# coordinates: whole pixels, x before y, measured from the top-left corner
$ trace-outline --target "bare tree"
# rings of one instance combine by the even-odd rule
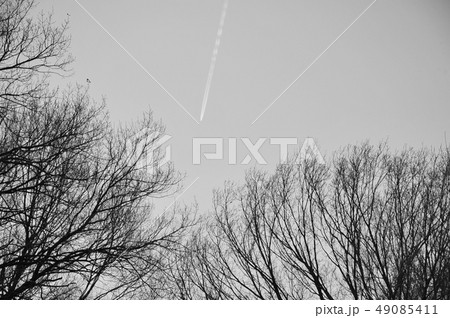
[[[249,172],[242,187],[228,185],[216,194],[214,203],[215,217],[207,222],[186,245],[185,251],[172,262],[170,292],[174,298],[239,299],[297,299],[308,298],[331,299],[448,299],[450,226],[450,156],[448,151],[414,150],[410,149],[392,154],[384,143],[375,148],[366,143],[359,146],[349,147],[336,154],[332,164],[323,165],[312,159],[291,162],[279,166],[272,175],[254,170]]]
[[[178,247],[178,243],[192,222],[187,210],[183,213],[168,212],[153,216],[152,199],[173,192],[180,179],[170,164],[161,167],[162,154],[157,145],[164,132],[163,126],[147,114],[136,125],[113,128],[102,104],[98,106],[90,100],[85,89],[79,88],[63,91],[49,91],[48,76],[54,72],[64,74],[70,62],[67,52],[69,39],[66,33],[67,24],[55,28],[50,16],[42,15],[36,19],[32,18],[33,1],[21,0],[1,0],[0,5],[0,253],[0,299],[133,298],[149,295],[156,298],[161,293],[159,280],[164,270],[163,256]]]
[[[144,282],[142,275],[151,275],[158,267],[158,252],[172,248],[188,225],[186,214],[175,221],[175,216],[168,213],[157,218],[150,218],[151,198],[165,194],[179,181],[171,166],[159,167],[154,165],[162,159],[157,148],[152,149],[163,133],[162,127],[147,116],[137,127],[115,130],[110,127],[101,108],[90,107],[86,95],[72,92],[64,98],[31,110],[17,111],[2,128],[0,163],[0,286],[0,298],[10,298],[107,297],[124,297],[132,295],[137,285]],[[153,162],[143,161],[148,152],[153,151]],[[139,131],[139,138],[133,139]]]
[[[68,68],[73,59],[67,52],[71,38],[67,35],[68,21],[64,22],[61,26],[55,26],[51,14],[38,14],[34,11],[35,5],[33,0],[0,0],[0,99],[3,100],[0,107],[4,113],[6,106],[13,107],[19,104],[26,107],[30,98],[34,99],[39,97],[43,94],[49,94],[47,78],[51,74],[57,74],[62,75],[67,74]],[[12,101],[15,103],[8,103],[4,101]]]
[[[389,154],[385,144],[376,149],[366,144],[360,147],[349,149],[336,159],[334,176],[332,185],[333,193],[333,204],[323,205],[323,218],[324,227],[327,231],[324,237],[330,251],[329,257],[341,275],[346,287],[346,291],[355,299],[448,299],[448,270],[445,266],[450,260],[448,251],[450,218],[449,199],[450,158],[447,151],[438,152],[406,150],[399,154]]]

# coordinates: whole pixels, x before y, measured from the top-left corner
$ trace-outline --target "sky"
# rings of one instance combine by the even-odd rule
[[[271,138],[297,138],[299,143],[288,148],[293,154],[307,137],[313,137],[325,158],[331,158],[334,151],[346,146],[368,140],[374,144],[387,139],[392,151],[410,147],[439,147],[445,143],[445,133],[450,140],[450,1],[446,0],[277,0],[228,0],[219,45],[217,36],[224,5],[224,0],[133,0],[129,1],[43,0],[38,4],[44,11],[53,10],[56,21],[69,17],[72,38],[71,51],[76,60],[73,65],[74,75],[64,81],[84,83],[90,79],[89,89],[93,99],[105,99],[113,123],[129,123],[137,120],[145,112],[151,110],[155,118],[162,120],[171,139],[164,145],[171,148],[171,157],[176,169],[185,175],[181,191],[157,204],[161,208],[170,206],[175,198],[181,204],[197,202],[201,211],[211,210],[212,189],[222,187],[226,179],[242,183],[245,171],[255,166],[271,172],[280,160],[279,147],[270,144]],[[224,138],[224,160],[203,160],[198,166],[193,164],[193,137]],[[267,138],[260,148],[267,165],[259,165],[253,158],[247,165],[239,164],[249,154],[241,138],[248,138],[253,144],[260,138]],[[216,50],[215,65],[204,116],[200,122],[201,109],[214,50]],[[236,138],[238,164],[230,165],[228,159],[230,138]],[[213,151],[212,147],[204,147],[204,152]]]

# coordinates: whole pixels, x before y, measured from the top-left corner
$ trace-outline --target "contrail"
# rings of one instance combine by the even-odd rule
[[[213,52],[210,66],[207,80],[203,99],[201,113],[200,118],[200,122],[203,119],[206,107],[210,89],[214,71],[218,52],[224,25],[226,15],[228,6],[228,0],[225,0],[223,7],[218,30],[216,38],[215,45]]]
[[[252,122],[250,126],[251,126],[263,115],[290,89],[316,62],[343,36],[369,9],[370,8],[374,5],[377,0],[374,0],[365,10],[361,12],[355,20],[332,42],[331,43],[328,47],[317,56],[299,76],[279,95],[274,99],[270,105],[265,108],[263,112],[259,114],[257,118]]]

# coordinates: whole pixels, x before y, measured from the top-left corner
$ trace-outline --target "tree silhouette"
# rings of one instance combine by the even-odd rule
[[[188,240],[185,250],[172,261],[168,289],[173,298],[229,299],[449,299],[450,231],[450,157],[448,150],[435,151],[406,149],[400,153],[391,153],[385,143],[376,148],[366,143],[359,146],[348,147],[336,154],[332,163],[325,166],[313,159],[300,161],[295,160],[279,166],[273,174],[254,170],[248,173],[243,186],[229,185],[216,193],[213,217]]]
[[[43,94],[49,94],[47,78],[52,74],[66,75],[70,64],[73,59],[68,53],[71,38],[67,35],[68,21],[64,22],[61,26],[55,26],[51,13],[32,16],[35,5],[33,0],[0,0],[0,98],[15,103],[8,103],[2,102],[2,108],[20,106],[26,107],[29,99],[39,98]]]
[[[55,28],[50,18],[42,16],[36,21],[29,17],[34,2],[17,0],[1,2],[0,106],[0,299],[130,298],[158,294],[158,285],[149,282],[158,280],[164,270],[161,255],[175,249],[181,237],[192,222],[185,213],[168,212],[152,216],[152,199],[170,192],[180,179],[170,164],[161,167],[162,154],[157,145],[164,132],[162,125],[153,121],[151,114],[144,115],[142,120],[134,125],[117,128],[112,127],[103,105],[98,106],[90,100],[85,89],[77,88],[64,91],[49,91],[47,77],[52,72],[65,71],[70,60],[65,56],[69,41],[65,33],[67,25]]]

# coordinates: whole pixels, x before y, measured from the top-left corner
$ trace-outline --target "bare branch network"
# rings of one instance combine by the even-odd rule
[[[324,165],[312,158],[300,162],[294,158],[271,173],[254,170],[248,172],[242,185],[228,183],[214,194],[213,210],[198,218],[196,206],[185,207],[175,204],[168,212],[154,213],[153,200],[176,192],[181,178],[171,164],[160,165],[164,157],[158,146],[165,129],[147,113],[135,124],[117,128],[112,125],[103,104],[97,104],[91,100],[86,88],[51,89],[48,78],[54,74],[67,77],[72,59],[68,53],[70,38],[67,34],[67,21],[57,27],[49,14],[35,15],[33,0],[0,0],[0,299],[348,299],[450,299],[450,154],[448,149],[390,151],[385,143],[375,147],[367,143],[346,147]]]
[[[449,299],[450,295],[450,205],[450,156],[448,151],[433,152],[411,149],[392,155],[384,144],[376,148],[366,143],[360,146],[349,147],[336,155],[332,163],[326,166],[311,159],[300,164],[293,162],[279,166],[272,175],[255,170],[248,173],[243,186],[229,184],[215,194],[214,213],[188,240],[183,254],[175,255],[169,275],[171,284],[169,297],[185,299]]]

